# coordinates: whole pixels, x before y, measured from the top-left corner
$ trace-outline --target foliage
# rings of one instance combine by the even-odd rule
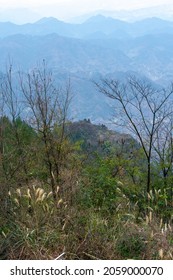
[[[17,111],[15,89],[10,71],[8,75],[8,83],[4,82],[1,106],[3,108],[0,119],[0,259],[54,259],[64,251],[66,259],[173,259],[173,240],[172,236],[173,226],[173,194],[172,183],[173,177],[171,156],[172,142],[167,141],[161,150],[161,141],[158,146],[155,139],[150,161],[150,190],[146,192],[148,169],[145,152],[141,145],[129,135],[111,131],[103,125],[94,125],[88,120],[71,123],[67,117],[70,89],[68,84],[65,91],[61,92],[54,87],[51,74],[46,72],[44,67],[42,71],[30,73],[24,80],[20,75],[21,89],[26,106],[25,110],[29,112],[27,117]],[[8,106],[8,115],[4,113]]]

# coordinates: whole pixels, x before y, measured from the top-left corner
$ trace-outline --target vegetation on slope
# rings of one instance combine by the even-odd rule
[[[168,168],[168,161],[151,160],[151,189],[146,194],[147,162],[143,148],[132,137],[108,130],[104,125],[94,125],[88,120],[77,122],[69,122],[67,115],[70,98],[70,85],[63,90],[57,90],[52,83],[52,75],[46,71],[45,64],[43,68],[19,77],[18,83],[23,100],[18,100],[19,89],[13,81],[12,68],[2,80],[1,88],[0,149],[0,259],[54,259],[64,252],[67,259],[173,259],[172,216],[173,212],[172,189],[172,166],[164,177],[162,173],[163,167]],[[165,154],[170,155],[170,146],[164,147]]]

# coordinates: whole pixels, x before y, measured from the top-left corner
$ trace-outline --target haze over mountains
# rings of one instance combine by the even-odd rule
[[[107,17],[99,14],[91,17],[82,23],[78,24],[64,22],[57,19],[53,17],[46,17],[39,20],[33,23],[28,23],[20,25],[9,22],[0,22],[0,37],[4,37],[16,34],[35,35],[46,35],[52,33],[56,33],[59,35],[76,38],[85,38],[94,34],[99,33],[101,37],[103,36],[123,38],[124,35],[133,37],[142,36],[148,34],[162,33],[166,33],[173,34],[173,21],[167,21],[156,17],[148,18],[139,21],[131,22],[124,21],[116,19],[111,17]]]
[[[7,64],[8,60],[12,60],[15,67],[25,70],[33,68],[37,63],[45,59],[49,66],[54,72],[60,83],[70,76],[75,94],[75,100],[73,103],[73,110],[76,119],[89,118],[93,121],[99,122],[109,118],[109,111],[108,102],[96,92],[91,80],[97,79],[101,76],[111,76],[115,78],[121,79],[128,75],[132,74],[149,79],[161,85],[166,85],[173,81],[173,22],[164,20],[157,18],[148,18],[143,20],[130,23],[101,15],[97,15],[90,18],[80,24],[74,24],[66,23],[54,18],[44,18],[34,23],[19,25],[8,22],[0,22],[0,62],[1,72],[3,72]]]
[[[1,5],[0,10],[0,23],[1,21],[5,22],[10,21],[18,24],[22,24],[30,22],[35,22],[44,17],[50,16],[50,15],[61,20],[69,22],[77,23],[81,23],[93,16],[100,14],[121,20],[132,22],[144,19],[148,17],[156,17],[161,18],[167,20],[173,20],[173,3],[168,0],[164,0],[164,4],[161,4],[160,0],[160,5],[152,2],[146,6],[145,3],[140,3],[135,7],[131,2],[129,6],[127,3],[124,7],[120,5],[116,5],[115,1],[114,8],[108,4],[103,6],[99,5],[94,8],[93,6],[94,2],[92,3],[92,7],[89,8],[89,2],[87,1],[88,5],[81,11],[79,11],[79,6],[75,7],[73,4],[73,10],[64,4],[64,7],[60,7],[60,5],[54,3],[52,7],[51,3],[45,6],[43,4],[39,7],[35,7],[34,9],[28,5],[24,7],[19,7],[3,8],[3,5]]]

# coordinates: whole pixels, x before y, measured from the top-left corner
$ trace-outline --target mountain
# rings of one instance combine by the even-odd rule
[[[90,18],[86,21],[83,24],[79,25],[81,30],[83,30],[83,34],[88,35],[86,34],[91,34],[97,32],[101,32],[105,34],[105,35],[109,35],[116,32],[118,36],[121,32],[127,32],[128,28],[129,28],[129,24],[123,21],[117,20],[110,17],[105,17],[101,15],[98,15]]]
[[[137,9],[129,10],[124,9],[120,10],[101,10],[103,9],[98,10],[76,17],[72,18],[72,22],[76,23],[80,23],[85,21],[89,18],[97,15],[100,14],[104,15],[106,17],[110,17],[125,21],[132,22],[143,20],[143,19],[148,18],[156,17],[159,18],[166,20],[173,20],[173,4],[171,3],[169,4],[159,5],[151,7]]]
[[[77,38],[81,39],[94,37],[94,34],[101,34],[98,36],[102,38],[106,37],[113,38],[118,38],[123,39],[131,36],[135,37],[139,36],[143,36],[147,34],[158,34],[162,33],[173,34],[173,22],[162,20],[158,18],[151,18],[136,22],[132,23],[127,22],[118,20],[110,17],[106,17],[101,15],[97,15],[90,18],[81,24],[72,24],[64,22],[52,17],[48,18],[43,18],[38,21],[34,23],[30,23],[21,25],[14,24],[9,22],[0,23],[0,38],[17,34],[30,35],[34,36],[36,35],[41,36],[50,34],[55,33],[62,36]]]
[[[105,75],[109,73],[133,71],[138,72],[159,83],[161,82],[167,83],[173,69],[173,63],[172,34],[159,34],[147,35],[139,37],[130,37],[121,39],[111,38],[98,39],[94,38],[86,39],[80,39],[64,37],[54,34],[43,36],[19,35],[19,34],[0,39],[0,50],[1,54],[0,59],[0,65],[2,69],[10,57],[16,65],[22,69],[32,68],[36,63],[45,59],[51,66],[53,70],[58,72],[79,73],[92,73],[97,72],[103,75]]]
[[[85,152],[93,151],[98,153],[102,155],[109,152],[110,147],[119,150],[122,149],[124,153],[126,151],[127,154],[130,150],[139,148],[139,143],[133,138],[129,134],[121,133],[108,129],[105,125],[101,124],[97,125],[90,122],[90,119],[83,119],[85,120],[74,122],[69,122],[66,127],[66,132],[70,139],[72,140],[75,144],[77,140],[81,142],[81,146]],[[92,158],[93,154],[91,154]]]
[[[146,19],[139,22],[129,23],[107,17],[101,15],[97,15],[80,24],[71,24],[60,21],[54,18],[44,18],[32,24],[25,24],[20,26],[12,23],[0,23],[0,32],[1,36],[0,41],[0,71],[5,72],[6,66],[9,62],[13,64],[13,68],[17,70],[21,69],[25,71],[32,69],[44,59],[53,72],[59,84],[64,83],[70,76],[75,95],[72,104],[71,115],[75,120],[87,118],[98,123],[107,122],[111,117],[110,101],[104,96],[100,97],[92,81],[100,78],[109,77],[124,80],[131,75],[146,79],[155,84],[166,86],[173,80],[173,23],[171,22],[155,18]],[[7,36],[12,33],[13,35]]]
[[[43,36],[17,35],[6,37],[0,40],[0,52],[1,50],[0,65],[2,65],[7,60],[9,56],[15,60],[15,61],[23,70],[32,67],[37,61],[41,61],[44,59],[49,62],[52,68],[57,71],[65,71],[74,73],[79,72],[96,72],[105,73],[114,71],[117,67],[120,71],[124,69],[124,65],[126,65],[126,70],[129,63],[129,59],[122,51],[118,49],[116,44],[112,47],[112,41],[106,45],[105,42],[92,40],[84,40],[64,37],[54,34]]]
[[[29,23],[21,25],[14,24],[9,22],[0,23],[0,38],[17,34],[30,35],[34,36],[36,35],[40,35],[38,36],[54,33],[61,35],[71,36],[71,31],[72,25],[58,20],[59,19],[51,18],[44,18],[34,23]]]

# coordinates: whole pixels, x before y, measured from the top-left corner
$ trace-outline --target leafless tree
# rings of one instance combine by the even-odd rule
[[[171,202],[172,205],[173,191],[172,181],[173,173],[173,123],[172,114],[169,119],[168,117],[165,122],[164,121],[161,127],[157,133],[156,139],[153,145],[153,148],[155,157],[154,159],[156,163],[156,167],[159,172],[158,177],[160,177],[163,179],[162,183],[163,181],[164,188],[168,196],[167,200]]]
[[[12,132],[13,132],[10,136],[9,143],[11,140],[11,148],[13,145],[13,150],[6,156],[6,160],[8,163],[8,170],[6,170],[5,165],[3,159],[4,173],[9,180],[13,178],[17,171],[21,170],[21,168],[24,172],[26,176],[27,175],[26,158],[26,152],[27,154],[26,148],[23,147],[22,140],[20,133],[20,129],[18,125],[17,124],[17,119],[19,119],[21,114],[21,103],[18,98],[19,90],[17,87],[16,78],[11,65],[7,68],[7,70],[3,78],[2,78],[0,90],[1,90],[1,95],[3,106],[3,117],[5,117],[9,119],[12,125]],[[1,122],[4,129],[5,131],[5,119],[1,117]],[[4,147],[8,145],[7,143],[3,143],[3,151],[5,150]],[[19,159],[15,161],[15,164],[12,158],[14,159],[15,157]],[[2,158],[5,159],[5,157]]]
[[[171,98],[173,94],[173,84],[168,90],[156,88],[148,82],[139,80],[134,77],[129,77],[126,83],[121,83],[114,79],[102,79],[99,83],[97,82],[95,83],[99,91],[115,101],[115,112],[116,124],[120,125],[129,130],[132,134],[139,142],[141,146],[147,161],[147,182],[146,191],[149,192],[151,188],[151,165],[153,153],[153,148],[158,138],[162,125],[166,123],[172,113],[171,108]]]
[[[56,187],[59,182],[59,178],[61,163],[62,151],[62,147],[65,136],[65,125],[67,120],[68,110],[71,98],[71,89],[70,82],[66,84],[66,89],[60,89],[54,86],[53,76],[51,72],[47,69],[45,62],[43,62],[42,68],[35,69],[29,73],[25,74],[19,74],[20,78],[20,82],[21,90],[24,96],[25,100],[25,107],[27,108],[29,121],[36,130],[39,135],[44,146],[44,151],[46,164],[48,168],[54,200],[56,201],[57,198]],[[56,134],[55,131],[55,126],[56,128]]]

